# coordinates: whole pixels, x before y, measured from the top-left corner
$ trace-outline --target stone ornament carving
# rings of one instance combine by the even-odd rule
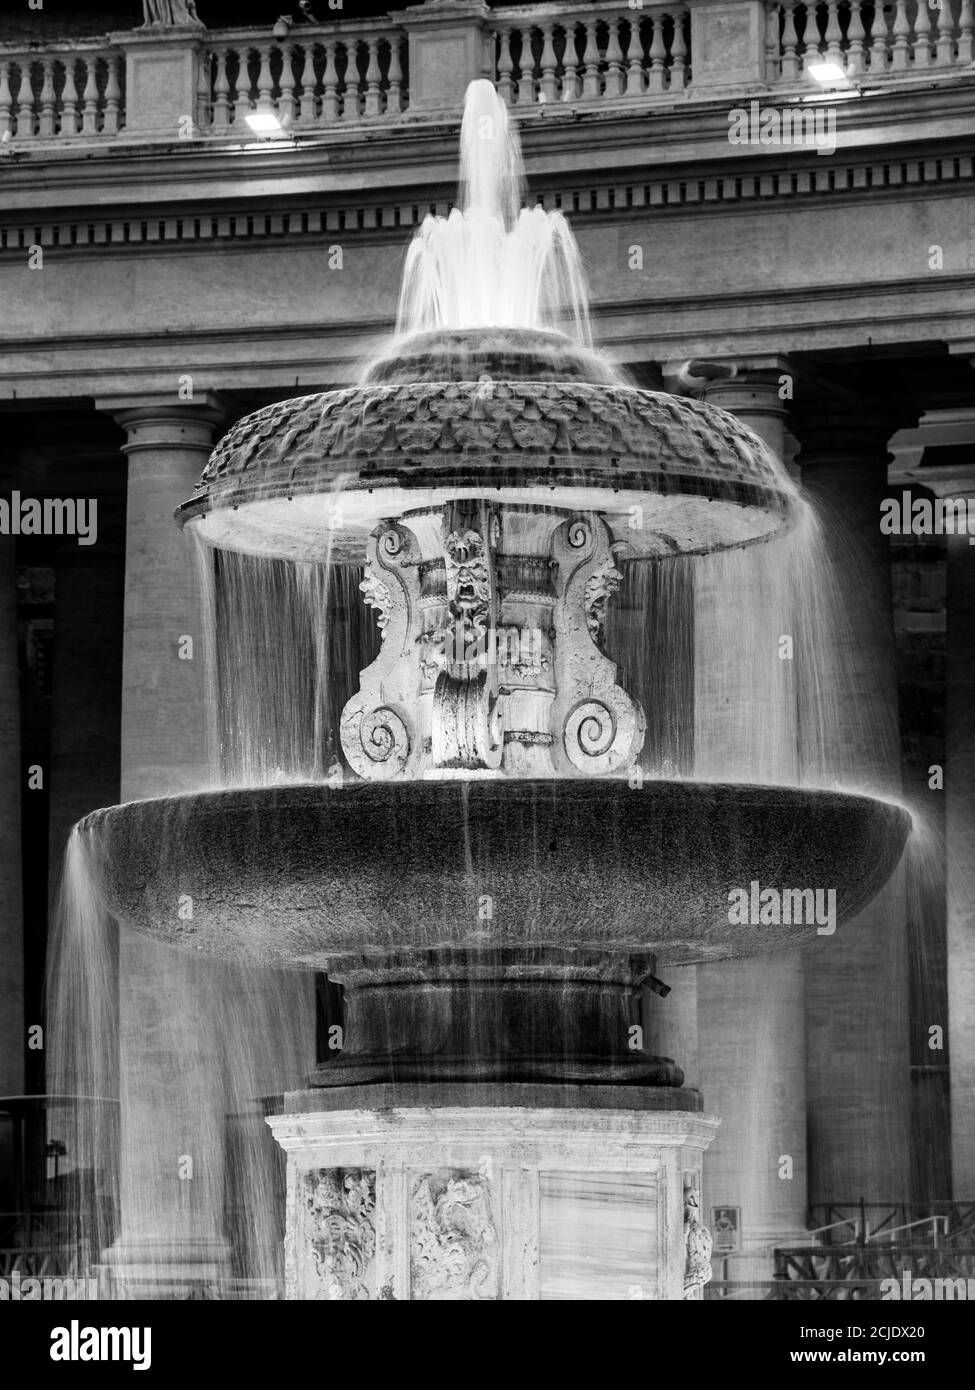
[[[360,590],[363,594],[366,606],[375,609],[377,614],[377,623],[380,633],[384,633],[388,623],[391,601],[388,586],[373,572],[368,569],[359,586]]]
[[[266,498],[330,493],[341,476],[349,489],[416,484],[449,487],[460,479],[493,481],[515,469],[520,487],[594,484],[653,491],[695,491],[694,478],[709,479],[708,494],[760,501],[783,513],[791,500],[783,496],[780,471],[762,441],[729,413],[688,399],[626,387],[555,381],[529,384],[498,381],[487,398],[477,382],[368,385],[276,403],[240,420],[217,445],[194,494],[180,510],[181,516]]]
[[[496,646],[498,610],[494,554],[501,534],[497,515],[483,503],[454,504],[445,509],[443,550],[445,563],[446,631],[444,638],[444,668],[437,678],[432,706],[431,743],[434,765],[440,768],[497,769],[501,765],[504,745],[502,711],[497,679]]]
[[[304,1176],[304,1200],[309,1219],[309,1243],[313,1252],[316,1273],[327,1301],[367,1301],[375,1298],[375,1232],[376,1174],[373,1170],[335,1168],[309,1171]]]
[[[615,560],[612,556],[601,564],[599,568],[586,580],[584,599],[587,626],[593,641],[597,646],[602,647],[605,620],[608,601],[618,590],[623,577],[622,571],[616,567]]]
[[[568,521],[554,534],[553,562],[557,568],[557,601],[554,611],[557,697],[553,717],[570,770],[600,776],[624,771],[634,762],[642,747],[646,727],[643,709],[618,686],[616,666],[599,648],[607,603],[622,577],[615,564],[615,547],[607,524],[594,513]]]
[[[410,513],[409,522],[384,522],[372,534],[362,592],[376,613],[383,641],[378,659],[360,675],[360,692],[347,703],[341,722],[343,749],[353,769],[365,778],[418,777],[434,769],[524,775],[582,774],[596,776],[625,771],[638,755],[646,728],[642,709],[618,686],[616,668],[601,649],[607,607],[623,576],[616,562],[620,550],[606,522],[593,512],[564,518],[544,507],[500,508],[484,500],[459,501]],[[501,515],[512,547],[505,554]]]
[[[444,540],[446,592],[454,643],[454,661],[464,661],[464,652],[485,643],[491,616],[492,574],[487,540],[478,530],[468,529],[464,532],[452,531]]]
[[[420,557],[416,539],[406,526],[391,524],[378,526],[370,539],[365,579],[362,584],[366,602],[377,610],[383,641],[378,658],[361,674],[359,692],[345,705],[340,722],[341,747],[353,770],[369,780],[382,780],[403,775],[420,751],[410,712],[416,709],[418,698],[418,666],[411,656],[419,635],[414,629],[418,619],[417,606],[411,602],[410,586]]]
[[[413,1301],[484,1301],[497,1299],[500,1294],[500,1244],[492,1210],[491,1190],[488,1181],[477,1172],[455,1170],[449,1173],[423,1175],[414,1184],[411,1206],[411,1297]]]
[[[711,1261],[713,1242],[709,1230],[700,1221],[700,1197],[697,1173],[684,1173],[684,1241],[685,1253],[684,1300],[701,1300],[703,1296],[703,1287],[712,1277]]]

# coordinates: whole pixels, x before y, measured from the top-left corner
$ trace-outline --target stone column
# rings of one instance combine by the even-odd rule
[[[740,1251],[715,1271],[737,1281],[768,1281],[773,1270],[772,1248],[802,1239],[806,1216],[805,1032],[801,955],[793,951],[697,968],[698,1076],[707,1108],[722,1118],[717,1139],[705,1158],[704,1188],[709,1216],[715,1206],[740,1207]],[[780,659],[780,637],[793,631],[789,574],[794,537],[789,536],[751,550],[703,559],[696,570],[695,776],[795,784],[798,779],[795,662]],[[707,403],[730,411],[758,433],[779,457],[783,456],[785,407],[779,395],[779,365],[742,372],[730,381],[716,382],[705,390]]]
[[[22,1095],[24,1088],[25,1026],[24,1009],[24,929],[22,909],[21,810],[22,789],[15,544],[13,536],[0,536],[0,1095]]]
[[[946,823],[949,1043],[952,1137],[952,1178],[954,1199],[969,1201],[975,1197],[975,547],[972,536],[956,535],[947,538],[946,696]],[[969,481],[967,490],[953,494],[967,497],[970,510],[975,510],[975,489]]]
[[[802,399],[793,416],[793,431],[799,440],[803,487],[820,514],[824,562],[808,572],[822,591],[835,587],[835,603],[813,645],[830,649],[808,653],[821,662],[822,692],[819,711],[810,703],[803,703],[803,759],[810,778],[881,795],[899,796],[901,790],[898,701],[888,544],[880,529],[880,501],[886,492],[887,440],[906,420],[863,399]],[[906,921],[903,874],[899,871],[859,917],[834,936],[819,938],[806,952],[810,1202],[904,1202],[910,1197],[910,1095]],[[820,747],[816,747],[816,719],[823,715]]]
[[[222,1227],[222,1115],[212,1063],[204,1052],[205,1022],[213,1014],[206,993],[211,973],[194,960],[121,928],[119,941],[121,1158],[120,1164],[121,1224],[119,1237],[107,1258],[116,1275],[116,1291],[125,1294],[217,1278],[226,1265],[227,1249]],[[121,746],[121,798],[125,800],[191,791],[207,782],[209,769],[205,722],[206,690],[198,576],[189,545],[173,522],[173,508],[190,494],[203,469],[223,415],[213,398],[189,405],[167,399],[132,401],[123,397],[97,402],[123,426],[128,467]],[[194,638],[194,660],[180,660],[180,640]]]
[[[957,1201],[971,1201],[975,1195],[975,534],[946,535],[947,570],[946,623],[946,724],[945,813],[948,969],[948,1054],[950,1073],[953,1195]],[[975,470],[970,466],[941,467],[920,468],[913,476],[941,498],[962,499],[970,516],[975,516]],[[944,1021],[931,1018],[928,1027]]]

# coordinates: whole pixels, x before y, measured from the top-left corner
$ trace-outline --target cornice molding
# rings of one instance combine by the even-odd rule
[[[296,195],[290,207],[275,197],[273,211],[255,208],[252,202],[234,207],[149,210],[111,215],[96,210],[11,220],[0,226],[0,253],[20,255],[31,245],[77,251],[168,249],[211,242],[247,243],[337,235],[398,242],[430,211],[446,214],[452,199],[351,198],[340,202],[319,197],[314,207]],[[809,167],[679,178],[644,177],[541,190],[536,200],[547,208],[561,208],[575,221],[624,221],[635,212],[661,213],[717,205],[749,208],[835,197],[930,196],[933,191],[954,192],[975,179],[975,156],[958,154],[870,159],[844,164],[821,162]]]

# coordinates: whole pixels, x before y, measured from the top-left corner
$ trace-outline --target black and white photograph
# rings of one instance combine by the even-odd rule
[[[961,1339],[975,1293],[975,57],[974,0],[415,0],[2,0],[0,7],[0,1286],[1,1320],[43,1368],[74,1362],[162,1372],[203,1317],[233,1346],[308,1337],[287,1303],[383,1301],[734,1303],[674,1313],[683,1357],[713,1329],[729,1370],[819,1363],[930,1366]]]

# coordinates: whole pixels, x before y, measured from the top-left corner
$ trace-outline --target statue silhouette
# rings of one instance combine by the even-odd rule
[[[143,0],[144,23],[143,27],[157,27],[183,25],[198,25],[202,23],[196,11],[195,0]]]

